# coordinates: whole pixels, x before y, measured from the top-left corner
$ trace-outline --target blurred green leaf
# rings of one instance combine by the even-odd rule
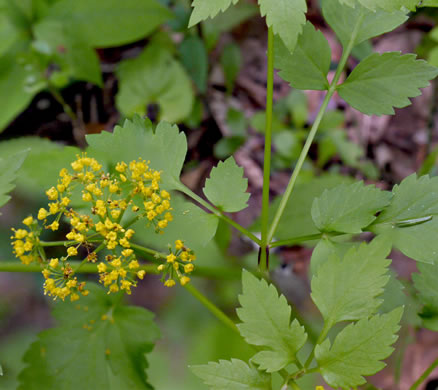
[[[15,187],[14,181],[17,177],[18,171],[21,167],[27,155],[28,150],[26,150],[10,156],[4,158],[0,158],[0,208],[8,202],[11,197],[7,194],[12,191]]]
[[[434,331],[438,331],[438,264],[426,264],[418,263],[417,267],[421,273],[414,273],[412,277],[415,287],[418,292],[418,296],[421,302],[424,306],[420,316],[422,318],[424,326]]]
[[[85,384],[94,389],[112,388],[117,389],[127,388],[144,389],[152,389],[147,380],[146,369],[148,365],[145,354],[151,351],[155,342],[159,336],[159,331],[153,320],[153,314],[143,308],[120,304],[120,297],[116,295],[108,295],[103,289],[92,284],[87,284],[90,294],[86,297],[82,297],[80,303],[60,302],[55,307],[53,313],[59,326],[40,333],[38,341],[33,344],[24,357],[27,366],[20,375],[20,390],[29,390],[38,389],[75,390]]]
[[[375,12],[377,8],[382,8],[390,12],[399,10],[404,7],[410,9],[411,11],[415,10],[418,4],[418,0],[340,0],[341,3],[354,7],[358,4],[360,4],[369,9]]]
[[[203,40],[197,36],[190,36],[185,38],[179,47],[179,52],[182,63],[190,76],[201,93],[205,93],[207,88],[208,64],[208,58],[206,49]]]
[[[181,64],[175,60],[170,52],[157,43],[148,45],[144,51],[136,58],[123,61],[116,70],[119,78],[119,90],[116,96],[116,102],[118,107],[124,115],[131,116],[136,113],[142,115],[147,114],[147,104],[158,103],[160,107],[159,119],[171,122],[177,122],[183,120],[191,113],[194,97],[191,81]]]
[[[234,86],[235,81],[241,69],[243,61],[239,46],[233,43],[230,43],[224,47],[221,55],[220,60],[225,79],[225,83],[228,94],[232,93]]]
[[[188,28],[192,27],[198,23],[205,20],[209,18],[214,18],[219,12],[223,12],[232,5],[235,5],[239,0],[219,0],[211,1],[207,2],[203,0],[193,0],[192,4],[193,10],[190,19]]]
[[[225,159],[232,155],[243,145],[245,141],[245,137],[239,136],[232,136],[230,137],[224,137],[217,142],[214,148],[214,154],[216,158],[221,159]]]
[[[135,41],[147,36],[165,21],[171,18],[172,14],[155,0],[125,0],[121,2],[117,0],[62,0],[56,2],[49,10],[44,20],[59,22],[74,31],[79,31],[91,47],[101,47],[118,46]]]

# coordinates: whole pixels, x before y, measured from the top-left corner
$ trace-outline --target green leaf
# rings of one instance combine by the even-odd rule
[[[322,9],[324,18],[330,26],[335,32],[338,38],[345,48],[350,43],[351,39],[354,39],[352,43],[355,46],[364,41],[370,38],[378,36],[387,32],[391,31],[406,21],[408,17],[404,11],[387,12],[379,9],[374,12],[359,5],[357,5],[353,8],[345,5],[341,5],[337,0],[322,0]]]
[[[328,89],[329,85],[327,79],[327,75],[330,68],[331,56],[331,50],[328,42],[320,30],[316,30],[310,22],[306,22],[302,33],[299,37],[295,49],[291,51],[284,44],[281,39],[277,38],[274,45],[275,63],[275,67],[279,70],[279,74],[282,79],[290,83],[291,87],[306,90],[323,90]]]
[[[190,368],[194,374],[204,380],[205,384],[209,385],[211,390],[271,390],[271,379],[269,375],[258,371],[255,367],[249,366],[243,361],[236,359],[231,359],[231,361],[221,360],[217,363],[211,362],[206,365],[191,366]]]
[[[346,81],[337,88],[340,96],[352,106],[358,110],[368,115],[394,114],[393,107],[400,108],[405,107],[411,104],[409,97],[415,97],[421,94],[419,88],[423,88],[429,85],[429,81],[438,75],[438,68],[432,66],[421,60],[416,60],[416,56],[412,54],[402,55],[398,52],[389,52],[381,55],[377,53],[372,54],[360,63],[349,76]]]
[[[284,240],[290,238],[315,234],[319,232],[314,223],[311,216],[311,209],[313,201],[323,193],[325,189],[332,188],[340,184],[354,182],[350,177],[334,174],[312,178],[309,182],[297,184],[292,195],[287,203],[282,217],[279,223],[278,228],[275,234],[275,238],[279,240]],[[269,213],[271,222],[281,200],[281,196],[278,196],[271,204]],[[252,231],[260,230],[259,219],[251,228]],[[295,207],[298,203],[299,207]]]
[[[189,24],[188,28],[192,27],[198,23],[209,18],[214,18],[219,12],[223,12],[233,4],[234,6],[240,0],[216,0],[212,1],[198,0],[193,0],[192,7],[194,8],[190,18]]]
[[[424,307],[420,315],[422,318],[424,326],[434,331],[438,331],[438,264],[424,264],[420,263],[416,265],[421,273],[414,273],[412,277],[414,285],[418,292],[418,296]]]
[[[67,303],[57,303],[53,313],[58,322],[58,326],[41,333],[37,342],[33,344],[24,357],[27,366],[20,375],[20,390],[35,390],[43,388],[47,390],[73,390],[85,385],[94,389],[119,389],[124,388],[153,389],[147,381],[146,369],[148,365],[145,354],[151,351],[155,342],[159,336],[159,331],[153,321],[153,314],[143,308],[122,305],[118,295],[109,295],[102,289],[94,285],[86,286],[90,291],[89,296],[81,298],[78,304]]]
[[[172,57],[172,53],[158,43],[154,43],[147,46],[145,50],[136,58],[123,61],[116,70],[119,78],[119,90],[116,96],[116,102],[118,107],[124,115],[131,116],[136,113],[142,115],[147,115],[147,105],[157,103],[160,107],[159,119],[171,122],[177,122],[186,118],[191,112],[194,98],[191,81],[182,65]]]
[[[118,46],[135,41],[147,36],[164,22],[172,17],[171,13],[156,0],[126,0],[122,2],[117,0],[62,0],[55,3],[49,10],[44,20],[59,22],[73,30],[82,32],[80,33],[92,47],[103,47]]]
[[[241,52],[239,46],[233,43],[230,43],[224,47],[221,56],[220,61],[224,75],[225,79],[225,83],[228,93],[231,93],[233,89],[235,81],[241,69],[243,62]]]
[[[268,285],[264,279],[260,280],[247,271],[242,272],[243,294],[238,296],[241,307],[237,309],[237,313],[242,323],[237,325],[241,334],[249,344],[260,346],[265,349],[256,354],[251,360],[258,365],[260,369],[272,372],[278,371],[296,360],[296,353],[300,350],[307,340],[307,335],[304,329],[296,319],[291,323],[291,308],[283,295],[279,295],[274,285]]]
[[[173,221],[170,222],[163,235],[158,235],[142,221],[138,221],[133,227],[136,232],[137,239],[151,247],[161,250],[167,250],[167,245],[178,239],[183,239],[186,245],[197,252],[208,244],[213,238],[216,232],[219,220],[214,214],[206,212],[192,202],[186,200],[178,194],[171,193],[171,201]]]
[[[306,22],[307,5],[305,0],[258,0],[259,2],[261,15],[266,17],[266,22],[268,26],[273,28],[274,33],[279,35],[288,49],[293,51],[297,42],[298,36],[301,34],[303,26]]]
[[[381,361],[390,355],[394,349],[390,346],[399,338],[396,334],[400,328],[399,324],[404,308],[397,308],[389,313],[362,319],[354,324],[350,324],[337,335],[332,347],[329,338],[321,344],[316,346],[315,355],[319,365],[319,369],[324,379],[331,387],[336,388],[348,389],[366,383],[362,375],[372,375],[384,368],[385,364]]]
[[[395,185],[392,191],[394,195],[390,205],[381,213],[372,225],[370,230],[377,234],[382,234],[407,256],[419,261],[429,263],[433,263],[438,261],[438,244],[436,238],[438,231],[438,177],[431,178],[428,176],[423,176],[419,178],[414,174],[403,180],[399,185]]]
[[[208,58],[205,45],[202,39],[197,36],[190,36],[185,38],[179,47],[179,52],[181,59],[181,61],[188,73],[190,75],[198,89],[201,93],[205,93],[207,87],[208,65]]]
[[[246,192],[248,184],[248,180],[243,177],[243,168],[238,166],[232,156],[223,162],[219,162],[217,166],[212,169],[210,176],[206,181],[203,191],[208,200],[211,202],[221,210],[228,212],[236,212],[242,210],[248,206],[247,202],[250,196],[250,194]]]
[[[313,203],[311,212],[313,220],[320,231],[325,232],[361,233],[363,228],[371,224],[376,218],[375,214],[380,211],[389,204],[392,197],[390,192],[380,190],[373,185],[365,186],[362,181],[351,184],[342,184],[329,190],[325,190],[321,197],[315,199]]]
[[[25,89],[25,82],[28,74],[22,65],[17,63],[17,54],[15,50],[7,53],[0,57],[0,105],[1,109],[0,114],[0,132],[19,114],[24,110],[31,101],[33,97],[39,90],[33,90],[30,92]]]
[[[89,81],[101,87],[103,82],[100,67],[99,59],[94,49],[90,46],[88,41],[82,36],[82,32],[73,30],[70,26],[56,21],[48,21],[42,20],[42,22],[37,24],[33,30],[37,40],[47,43],[50,47],[52,52],[56,53],[55,61],[60,58],[60,66],[62,70],[68,72],[74,79]],[[68,67],[66,70],[65,65]]]
[[[17,176],[17,172],[21,167],[27,155],[28,151],[23,151],[5,158],[0,158],[0,208],[8,202],[10,198],[7,194],[15,188],[15,184],[13,183]]]
[[[383,293],[384,287],[389,279],[387,273],[390,260],[385,258],[390,254],[391,244],[381,237],[377,237],[369,244],[363,243],[357,248],[350,248],[342,259],[335,252],[322,264],[317,269],[316,275],[311,279],[312,299],[322,314],[325,322],[329,328],[338,322],[352,320],[357,320],[372,315],[383,301],[376,298]]]
[[[15,24],[11,20],[6,10],[2,9],[0,3],[0,55],[2,55],[15,43],[20,40],[28,39],[25,29],[21,29]]]
[[[182,169],[187,151],[187,141],[184,133],[180,132],[177,126],[163,122],[159,124],[153,133],[150,122],[142,120],[139,116],[135,116],[132,120],[125,120],[123,127],[116,126],[113,133],[105,132],[95,135],[88,135],[86,138],[89,145],[91,154],[97,153],[100,159],[104,158],[108,164],[115,166],[117,162],[124,161],[128,163],[141,157],[145,160],[150,162],[151,168],[162,172],[161,178],[164,186],[168,189],[172,189],[180,185],[179,177]]]
[[[360,4],[365,7],[375,12],[377,8],[381,8],[386,10],[390,12],[400,10],[404,8],[414,11],[419,3],[419,0],[340,0],[341,3],[354,7],[358,4]]]
[[[69,167],[71,162],[75,159],[76,154],[80,153],[80,149],[73,147],[64,147],[61,145],[39,137],[22,137],[0,142],[0,155],[9,159],[16,154],[28,150],[28,154],[21,168],[18,172],[18,176],[16,181],[17,189],[21,196],[34,199],[40,196],[46,198],[44,191],[54,185],[59,177],[59,171],[65,167]]]

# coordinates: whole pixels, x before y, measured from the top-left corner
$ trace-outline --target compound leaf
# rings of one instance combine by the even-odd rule
[[[432,66],[421,60],[416,60],[416,56],[412,54],[402,55],[398,52],[389,52],[381,55],[376,52],[365,59],[356,67],[343,84],[338,87],[339,95],[352,106],[365,114],[370,115],[394,114],[393,107],[400,108],[405,107],[411,104],[409,97],[414,97],[421,94],[419,88],[423,88],[429,85],[429,81],[438,75],[438,68]]]
[[[311,212],[313,220],[320,231],[327,232],[361,233],[363,228],[372,223],[376,218],[375,214],[389,204],[392,196],[390,192],[383,191],[372,185],[365,186],[363,182],[359,182],[352,184],[342,184],[329,190],[325,190],[321,197],[314,199]]]
[[[296,354],[306,342],[307,335],[304,329],[297,320],[291,321],[291,309],[283,295],[279,296],[275,286],[269,285],[264,279],[260,280],[245,270],[242,274],[243,294],[238,297],[241,307],[237,309],[238,316],[242,322],[238,327],[241,334],[249,344],[260,346],[265,350],[259,352],[252,358],[253,362],[259,365],[261,369],[271,372],[278,371],[296,360]]]
[[[304,27],[302,33],[299,37],[295,48],[292,52],[288,49],[281,39],[277,38],[274,45],[275,51],[275,65],[279,72],[280,77],[289,82],[292,87],[305,90],[323,90],[328,89],[327,75],[330,68],[331,56],[331,50],[328,42],[321,31],[315,29],[311,23],[307,22]]]
[[[401,11],[389,12],[379,9],[374,12],[358,4],[354,8],[341,4],[335,0],[322,0],[322,9],[324,18],[330,26],[335,32],[338,38],[345,48],[353,38],[353,47],[370,38],[378,36],[387,32],[391,31],[406,21],[408,17],[405,12]]]
[[[370,228],[374,233],[382,234],[407,256],[419,261],[429,263],[433,263],[438,261],[438,244],[436,238],[438,231],[438,177],[430,178],[428,175],[417,178],[416,174],[413,174],[403,180],[399,185],[395,185],[393,189],[393,197],[389,206],[382,211]]]
[[[381,237],[377,237],[369,244],[363,243],[357,248],[353,247],[346,252],[343,258],[334,253],[322,264],[318,267],[316,273],[311,282],[312,292],[311,297],[323,316],[325,323],[330,327],[341,321],[356,320],[372,315],[381,304],[383,300],[376,298],[384,292],[384,287],[389,279],[387,273],[390,260],[386,259],[391,249],[391,244]]]
[[[173,16],[168,9],[155,0],[126,0],[122,2],[118,0],[62,0],[56,2],[48,11],[43,21],[51,21],[60,22],[72,30],[79,31],[90,46],[98,47],[118,46],[138,40],[148,35],[164,22]]]
[[[27,151],[23,151],[5,158],[0,158],[0,207],[1,207],[8,202],[10,198],[7,194],[15,188],[15,184],[13,184],[17,176],[17,172],[21,167],[27,155]]]
[[[207,198],[216,206],[223,211],[230,212],[236,212],[242,210],[248,206],[247,202],[250,196],[250,194],[246,192],[248,184],[248,180],[243,177],[243,168],[238,166],[232,156],[223,162],[219,162],[217,166],[212,169],[210,176],[206,181],[203,191]]]
[[[254,367],[247,364],[243,361],[236,359],[231,359],[231,361],[221,360],[217,363],[211,362],[206,365],[191,366],[190,368],[194,374],[204,380],[205,384],[209,385],[211,390],[271,390],[271,379],[269,375],[259,371]]]
[[[266,16],[266,22],[268,26],[273,28],[274,33],[279,35],[288,49],[292,52],[295,47],[298,37],[302,31],[302,27],[306,22],[307,5],[305,0],[259,0],[260,10],[262,16]]]
[[[216,0],[212,1],[198,0],[193,0],[192,7],[194,8],[189,21],[189,28],[192,27],[198,23],[209,18],[214,18],[219,12],[223,12],[233,4],[234,6],[240,0]]]
[[[154,133],[150,123],[141,119],[138,115],[131,120],[126,120],[123,127],[116,126],[113,133],[103,132],[97,135],[87,135],[87,141],[90,146],[90,153],[97,153],[100,159],[105,159],[107,163],[114,166],[117,162],[122,161],[128,163],[141,157],[145,160],[150,162],[152,168],[162,172],[161,176],[163,184],[168,189],[172,189],[179,185],[179,177],[185,158],[187,150],[187,142],[184,133],[180,133],[177,126],[163,122],[159,124]]]
[[[148,365],[145,354],[151,351],[159,335],[159,331],[153,321],[153,314],[143,308],[119,304],[116,295],[109,296],[104,290],[94,285],[89,285],[90,294],[86,297],[82,297],[79,304],[59,303],[55,307],[53,313],[58,322],[58,326],[40,333],[39,338],[30,348],[24,358],[27,366],[20,375],[20,390],[35,390],[43,388],[47,390],[74,390],[86,384],[93,389],[118,389],[122,388],[153,389],[147,381],[146,369]]]
[[[422,312],[420,315],[422,317],[424,326],[434,331],[438,331],[438,264],[425,264],[419,263],[417,266],[420,272],[421,273],[414,273],[412,277],[414,285],[418,292],[418,296],[420,300],[424,305]]]
[[[321,344],[316,346],[315,354],[322,376],[331,387],[336,388],[348,389],[366,383],[362,375],[372,375],[384,368],[386,364],[380,361],[389,356],[394,349],[390,346],[399,338],[396,334],[400,328],[399,323],[404,309],[400,307],[389,313],[362,319],[354,324],[350,324],[337,335],[332,347],[329,338]]]
[[[183,120],[191,113],[194,97],[191,81],[181,63],[174,59],[171,52],[158,43],[152,43],[136,58],[123,61],[116,70],[119,78],[119,89],[116,99],[116,103],[120,110],[127,116],[132,116],[133,114],[146,115],[148,104],[156,103],[160,106],[159,119],[174,123]]]

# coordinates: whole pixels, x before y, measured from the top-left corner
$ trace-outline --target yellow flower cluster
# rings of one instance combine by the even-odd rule
[[[158,270],[163,273],[162,280],[167,287],[172,287],[176,284],[175,279],[179,279],[180,284],[184,286],[186,284],[190,281],[189,275],[193,272],[194,268],[193,262],[196,258],[194,252],[189,248],[184,246],[183,240],[175,240],[175,250],[169,249],[169,254],[166,258],[166,263],[158,266]]]
[[[27,265],[31,263],[39,258],[38,248],[39,240],[39,232],[37,223],[31,215],[22,221],[26,228],[17,230],[13,229],[14,235],[10,237],[12,241],[11,243],[13,247],[13,252],[17,258],[19,258],[23,264]]]
[[[85,294],[84,283],[78,283],[74,275],[75,271],[67,262],[68,258],[77,256],[81,247],[87,250],[87,256],[83,261],[97,262],[97,251],[105,249],[111,253],[98,266],[101,283],[109,289],[109,293],[122,290],[130,294],[131,288],[136,286],[135,278],[144,279],[145,271],[139,270],[140,266],[131,247],[130,240],[135,232],[127,227],[143,217],[149,225],[153,225],[156,232],[161,234],[173,218],[171,212],[170,193],[160,187],[161,173],[149,167],[149,163],[142,159],[132,161],[128,164],[121,162],[117,163],[114,174],[103,171],[101,163],[83,153],[71,164],[72,172],[65,168],[60,171],[57,185],[45,191],[49,201],[47,208],[42,208],[38,211],[37,220],[30,216],[23,221],[28,229],[13,229],[12,244],[14,253],[25,265],[38,260],[44,267],[43,274],[46,280],[44,286],[46,294],[64,299],[68,296],[74,301],[79,298],[79,293]],[[42,230],[38,225],[38,220],[42,221],[44,229],[58,230],[63,216],[71,227],[65,238],[69,241],[66,255],[56,259],[46,260],[43,247],[38,240]],[[80,213],[70,207],[72,193],[79,185],[82,192],[82,201],[90,204],[90,208]],[[129,207],[136,215],[130,222],[123,223],[122,218]],[[95,243],[100,244],[94,251],[89,252]]]
[[[45,279],[44,288],[44,293],[57,299],[58,297],[63,300],[69,295],[72,302],[77,301],[80,297],[79,293],[86,297],[89,293],[89,291],[85,289],[85,282],[78,283],[77,278],[72,276],[74,272],[70,265],[68,264],[61,265],[58,258],[49,259],[48,265],[42,272]]]

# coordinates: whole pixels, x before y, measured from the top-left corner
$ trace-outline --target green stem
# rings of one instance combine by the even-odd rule
[[[300,387],[295,383],[297,382],[291,381],[287,381],[289,382],[284,385],[287,387],[283,387],[282,390],[284,389],[287,390],[288,386],[289,384],[291,388],[292,387],[293,390],[300,390]]]
[[[183,287],[189,292],[205,307],[220,321],[236,333],[240,335],[240,333],[237,327],[233,321],[222,311],[204,295],[197,289],[191,284],[188,284]]]
[[[49,91],[58,103],[62,106],[65,113],[69,116],[73,123],[74,124],[76,124],[77,120],[77,116],[66,102],[58,90],[53,86],[49,83],[48,88]]]
[[[196,194],[183,184],[180,184],[177,189],[185,194],[190,197],[204,207],[210,211],[219,218],[223,220],[232,226],[244,235],[251,239],[254,243],[260,244],[260,240],[252,233],[230,218],[225,215]]]
[[[289,239],[284,240],[274,241],[270,244],[270,247],[273,248],[283,246],[291,246],[304,242],[310,241],[317,240],[321,239],[324,233],[318,233],[311,235],[294,237]]]
[[[27,265],[23,264],[16,260],[14,261],[0,261],[0,272],[10,272],[31,273],[40,272],[45,268],[40,264],[31,264]],[[74,271],[78,273],[89,274],[93,274],[98,273],[97,264],[90,263],[86,263],[81,266],[80,271],[76,270]],[[148,273],[153,274],[158,274],[160,273],[157,269],[156,265],[152,264],[145,264],[140,266],[139,270],[144,270]],[[72,267],[74,269],[78,267],[83,262],[79,261],[67,261]]]
[[[88,257],[89,256],[85,257],[76,269],[73,270],[75,271],[73,272],[78,273],[83,266],[88,263]],[[105,244],[103,242],[92,252],[96,254],[99,252],[103,249],[105,248]]]
[[[416,390],[428,377],[435,368],[438,367],[438,357],[437,359],[432,362],[432,363],[423,373],[418,379],[410,388],[410,390]]]
[[[273,101],[274,66],[274,35],[272,27],[268,27],[268,51],[267,55],[268,59],[267,80],[266,113],[266,125],[265,134],[264,157],[263,180],[262,202],[261,219],[261,243],[259,265],[261,271],[267,270],[268,266],[268,246],[270,239],[268,235],[269,215],[269,207],[270,199],[269,195],[270,189],[271,150],[272,138]]]
[[[273,220],[269,231],[268,242],[271,242],[278,226],[280,220],[294,188],[298,176],[301,170],[315,136],[317,132],[330,100],[336,90],[338,83],[346,64],[350,54],[355,44],[358,32],[363,20],[364,15],[362,14],[359,19],[348,44],[344,49],[341,59],[339,63],[333,80],[330,85],[319,111],[310,131],[289,182]]]
[[[305,363],[304,366],[306,372],[310,371],[308,369],[314,358],[315,350],[316,346],[322,343],[327,336],[328,332],[329,332],[333,325],[331,323],[325,322],[322,330],[319,336],[311,353]]]

